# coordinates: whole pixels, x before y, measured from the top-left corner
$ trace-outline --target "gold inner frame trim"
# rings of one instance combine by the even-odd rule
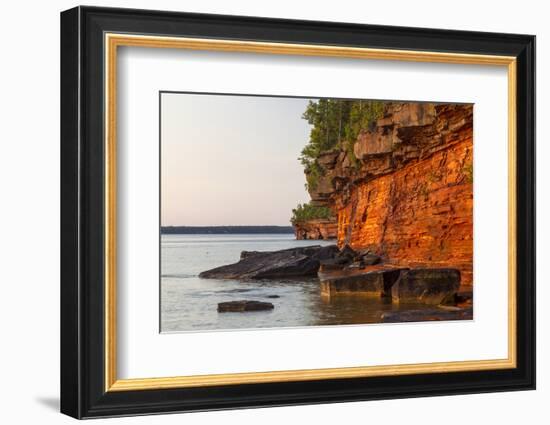
[[[418,374],[505,369],[516,367],[516,250],[516,83],[516,57],[504,56],[347,47],[319,45],[170,37],[106,33],[104,41],[105,51],[105,141],[105,330],[105,391],[126,391],[279,382]],[[502,359],[371,366],[223,374],[122,379],[117,378],[116,272],[117,257],[116,252],[116,198],[117,74],[117,50],[119,46],[198,50],[269,54],[313,56],[381,60],[395,60],[409,62],[426,62],[459,64],[505,66],[508,74],[508,358]]]

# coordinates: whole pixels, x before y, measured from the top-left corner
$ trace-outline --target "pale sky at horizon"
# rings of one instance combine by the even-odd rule
[[[301,117],[310,99],[174,93],[162,93],[161,100],[161,225],[213,226],[218,225],[290,225],[291,210],[299,203],[309,202],[309,196],[305,188],[305,177],[299,159],[300,152],[309,139],[310,125]]]

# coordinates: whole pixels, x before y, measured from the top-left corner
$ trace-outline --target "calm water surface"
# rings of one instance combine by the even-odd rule
[[[406,309],[412,307],[402,304],[393,304],[359,296],[321,297],[318,279],[284,280],[255,280],[251,281],[204,279],[197,277],[200,272],[222,265],[238,262],[242,250],[270,251],[300,246],[329,245],[335,242],[315,241],[297,241],[292,234],[285,235],[257,234],[253,235],[163,235],[161,241],[161,332],[243,329],[274,327],[298,327],[318,325],[335,325],[373,323],[378,322],[382,312],[394,309]],[[217,303],[242,299],[272,302],[276,308],[270,311],[235,313],[217,313]],[[280,298],[268,298],[275,294]]]

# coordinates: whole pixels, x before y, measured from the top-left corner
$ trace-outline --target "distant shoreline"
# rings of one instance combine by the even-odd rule
[[[161,226],[161,234],[294,234],[294,230],[293,226],[272,226],[266,225],[264,226]]]

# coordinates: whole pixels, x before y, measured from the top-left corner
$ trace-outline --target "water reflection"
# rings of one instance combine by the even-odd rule
[[[393,303],[391,298],[385,298],[369,296],[357,294],[339,294],[335,296],[328,296],[322,295],[311,305],[312,311],[311,315],[315,318],[313,325],[355,324],[380,323],[383,312],[415,309],[417,310],[427,308],[424,304],[413,304]]]
[[[168,332],[294,327],[325,325],[366,324],[379,322],[381,314],[386,311],[427,308],[421,305],[391,304],[384,299],[353,295],[321,296],[319,279],[246,281],[232,280],[201,279],[197,276],[201,271],[237,261],[241,250],[273,250],[317,244],[331,244],[326,242],[295,241],[292,235],[241,235],[237,238],[230,235],[170,235],[163,236],[161,248],[161,332]],[[217,303],[237,300],[253,300],[271,302],[275,308],[269,311],[238,313],[217,313]]]

